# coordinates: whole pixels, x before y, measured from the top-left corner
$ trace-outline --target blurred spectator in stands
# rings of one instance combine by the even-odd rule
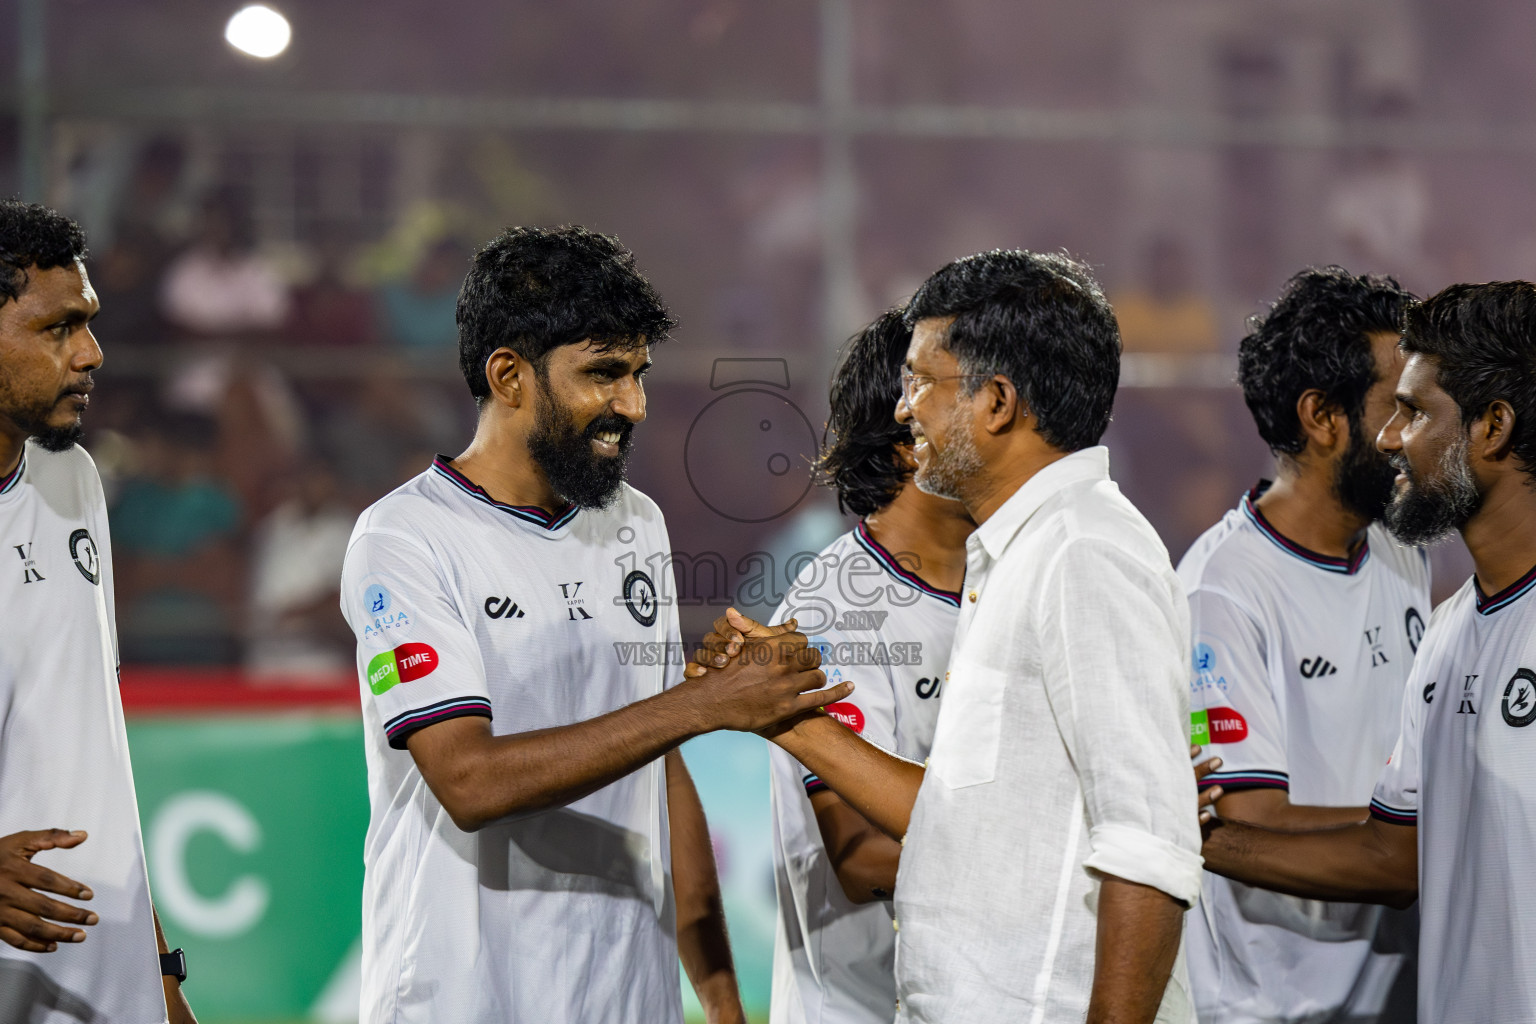
[[[177,417],[142,426],[134,439],[133,472],[123,484],[112,513],[111,526],[120,607],[119,630],[123,661],[156,663],[230,663],[237,652],[232,622],[244,595],[237,537],[242,513],[235,495],[214,476],[212,464],[214,425],[203,418]]]
[[[458,452],[468,440],[472,429],[456,421],[454,406],[437,382],[422,379],[400,360],[370,359],[364,377],[351,388],[350,402],[333,404],[321,427],[323,451],[338,472],[348,498],[359,506],[369,504],[406,480],[426,470],[434,454]]]
[[[426,248],[406,280],[385,283],[378,290],[379,313],[385,336],[404,355],[414,363],[440,363],[453,358],[457,344],[455,313],[458,292],[468,267],[469,248],[451,238],[445,238]]]
[[[1125,352],[1197,353],[1215,351],[1219,341],[1212,303],[1197,290],[1192,257],[1184,242],[1170,235],[1161,234],[1153,237],[1145,248],[1140,268],[1141,280],[1136,288],[1113,296],[1113,306],[1119,324]]]
[[[181,139],[166,135],[150,137],[142,146],[120,202],[116,230],[134,235],[149,243],[147,253],[154,267],[162,267],[172,255],[172,239],[184,237],[189,227],[189,207],[185,187],[186,151]]]
[[[290,495],[256,526],[251,563],[251,589],[245,664],[251,675],[274,677],[333,676],[347,671],[352,664],[353,637],[339,610],[339,581],[346,548],[357,512],[341,501],[336,476],[322,460],[308,458],[290,485]]]
[[[164,270],[163,243],[143,225],[130,223],[120,226],[111,245],[93,260],[91,270],[92,282],[104,307],[110,311],[110,344],[115,348],[120,345],[127,347],[152,346],[164,342],[168,328],[161,314],[155,287]]]
[[[253,220],[247,203],[236,191],[225,189],[213,192],[205,199],[193,243],[168,266],[160,291],[161,310],[169,322],[192,336],[210,337],[259,334],[278,330],[287,318],[291,302],[287,284],[271,263],[257,252]]]
[[[285,333],[293,344],[304,346],[362,347],[377,341],[372,296],[352,282],[349,265],[353,240],[341,225],[327,225],[318,234],[315,245],[315,271],[309,282],[294,292],[292,314]]]

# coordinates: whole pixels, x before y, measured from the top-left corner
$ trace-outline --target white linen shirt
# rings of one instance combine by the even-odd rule
[[[934,1024],[1034,1024],[1082,1021],[1092,988],[1099,873],[1158,888],[1189,906],[1200,895],[1202,862],[1188,747],[1189,617],[1184,593],[1154,530],[1109,479],[1107,449],[1096,447],[1071,454],[1036,473],[967,540],[966,586],[930,759],[906,835],[896,888],[898,1022]],[[1158,1021],[1194,1021],[1181,955],[1163,1000]]]

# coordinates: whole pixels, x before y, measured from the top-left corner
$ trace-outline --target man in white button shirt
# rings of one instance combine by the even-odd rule
[[[971,534],[961,612],[927,771],[864,742],[828,715],[810,715],[768,734],[872,822],[904,840],[896,892],[898,1021],[931,1024],[1193,1021],[1179,949],[1183,913],[1198,897],[1201,875],[1193,777],[1188,769],[1188,611],[1183,591],[1155,532],[1109,479],[1107,451],[1095,446],[1107,425],[1118,378],[1120,345],[1113,313],[1085,268],[1064,256],[996,250],[953,262],[932,276],[913,297],[907,318],[914,326],[898,419],[913,426],[919,488],[962,501],[979,527]],[[737,618],[716,628],[728,656],[752,622]]]
[[[1536,979],[1529,967],[1536,946],[1536,892],[1527,882],[1536,845],[1536,674],[1536,286],[1526,281],[1451,286],[1408,311],[1402,343],[1407,359],[1396,389],[1396,411],[1377,440],[1399,471],[1385,521],[1399,540],[1420,545],[1458,529],[1474,560],[1475,576],[1436,609],[1422,638],[1402,697],[1399,739],[1377,784],[1367,821],[1323,831],[1284,833],[1224,822],[1210,828],[1204,849],[1209,869],[1245,883],[1306,898],[1421,905],[1417,1019],[1425,1024],[1527,1024],[1536,1019]]]

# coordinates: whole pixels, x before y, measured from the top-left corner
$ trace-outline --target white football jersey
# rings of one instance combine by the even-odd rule
[[[1292,804],[1365,807],[1397,736],[1402,691],[1430,608],[1428,562],[1421,550],[1398,544],[1381,526],[1373,525],[1352,559],[1333,558],[1304,549],[1275,530],[1254,503],[1257,488],[1193,544],[1178,568],[1190,599],[1193,646],[1191,686],[1192,740],[1223,759],[1222,769],[1203,780],[1232,792],[1259,787],[1287,790]],[[1412,945],[1413,915],[1362,904],[1312,901],[1261,890],[1206,872],[1201,902],[1186,918],[1186,949],[1199,1018],[1224,1024],[1377,1020]]]
[[[1371,814],[1386,821],[1417,826],[1420,913],[1419,1022],[1525,1024],[1536,1020],[1536,978],[1528,970],[1536,951],[1536,895],[1525,882],[1536,840],[1536,728],[1536,650],[1536,568],[1497,595],[1484,597],[1473,578],[1437,609],[1424,636],[1401,705],[1401,737],[1372,799]]]
[[[358,659],[372,815],[366,838],[361,1020],[367,1024],[469,1024],[484,1021],[580,1021],[595,1024],[682,1022],[663,761],[658,759],[568,806],[503,819],[472,834],[459,830],[429,789],[404,743],[413,731],[456,716],[486,716],[498,735],[572,725],[654,695],[683,673],[668,538],[662,516],[653,502],[627,485],[612,508],[550,516],[540,510],[497,503],[440,457],[427,470],[362,513],[349,544],[342,581],[342,609],[358,638]]]
[[[89,832],[88,840],[73,849],[40,852],[33,860],[91,887],[95,897],[85,905],[101,918],[81,944],[60,943],[55,953],[35,954],[0,943],[0,1020],[52,1024],[90,1020],[100,1024],[150,1024],[167,1020],[138,813],[119,689],[110,539],[102,487],[94,463],[80,447],[53,454],[29,442],[16,472],[0,482],[0,601],[4,601],[7,642],[0,644],[0,835],[56,827]]]
[[[829,685],[851,678],[857,686],[849,698],[826,709],[868,740],[903,757],[920,761],[928,756],[938,713],[944,673],[958,615],[959,595],[936,589],[903,566],[860,523],[806,564],[772,621],[796,617],[800,628],[821,651]],[[848,900],[828,859],[808,794],[825,786],[778,746],[770,746],[776,892],[779,907],[770,1020],[775,1024],[889,1024],[895,1015],[894,934],[890,902],[855,904]]]

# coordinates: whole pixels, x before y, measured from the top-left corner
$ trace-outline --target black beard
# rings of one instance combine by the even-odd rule
[[[1373,442],[1365,437],[1358,422],[1351,422],[1351,443],[1335,468],[1333,487],[1335,495],[1345,507],[1370,522],[1381,521],[1392,498],[1396,471],[1389,460],[1376,449]]]
[[[583,429],[576,428],[568,409],[558,404],[541,375],[538,379],[541,398],[540,409],[528,441],[530,453],[554,491],[564,500],[582,509],[605,509],[615,501],[624,482],[630,450],[633,423],[618,416],[598,416]],[[619,432],[619,455],[612,457],[599,456],[590,444],[596,435],[605,432]]]
[[[1409,545],[1427,545],[1462,527],[1480,507],[1482,499],[1470,470],[1467,439],[1463,436],[1446,450],[1438,460],[1436,480],[1417,480],[1401,453],[1391,458],[1392,465],[1407,475],[1407,485],[1394,495],[1385,512],[1384,521],[1396,538]]]

